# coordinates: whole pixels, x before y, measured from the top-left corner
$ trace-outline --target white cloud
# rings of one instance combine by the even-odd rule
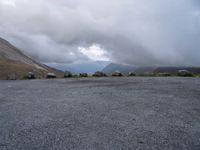
[[[87,56],[90,60],[97,61],[109,61],[108,53],[102,48],[98,45],[96,44],[94,44],[88,47],[78,47],[78,50],[83,54]]]
[[[167,0],[163,1],[159,0],[86,0],[61,0],[57,1],[51,0],[0,0],[0,35],[9,39],[19,47],[25,50],[42,61],[55,62],[73,62],[90,59],[101,60],[108,60],[125,63],[141,65],[200,65],[200,41],[200,19],[199,14],[200,6],[199,0]],[[93,43],[101,46],[92,47]],[[15,5],[14,10],[9,7]],[[82,48],[82,53],[78,48]]]
[[[0,0],[0,4],[1,3],[4,5],[15,7],[16,7],[15,0]]]

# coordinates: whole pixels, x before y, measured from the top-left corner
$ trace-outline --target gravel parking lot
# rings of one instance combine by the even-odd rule
[[[171,77],[167,78],[131,77],[125,77],[119,78],[88,78],[66,79],[44,80],[4,81],[0,81],[0,150],[136,150],[200,150],[200,78],[183,78]]]

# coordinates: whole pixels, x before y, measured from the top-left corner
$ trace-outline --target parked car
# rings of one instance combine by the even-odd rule
[[[129,72],[128,76],[136,76],[136,74],[132,72]]]
[[[80,73],[80,77],[88,77],[88,74],[86,73]]]
[[[172,76],[171,74],[166,72],[167,73],[160,73],[157,75],[163,77]]]
[[[17,75],[14,73],[7,75],[7,80],[17,80]]]
[[[54,73],[48,73],[46,78],[56,78],[56,74]]]
[[[120,71],[116,71],[112,73],[112,76],[119,77],[123,76],[123,75]]]
[[[193,73],[187,70],[179,70],[178,72],[178,76],[187,77],[192,77],[193,75]]]
[[[72,73],[68,71],[65,71],[64,76],[64,78],[67,78],[72,77]]]
[[[93,76],[96,77],[104,77],[108,76],[104,73],[100,71],[98,71],[94,73]]]
[[[35,74],[32,72],[28,72],[28,73],[26,77],[28,79],[35,79]]]

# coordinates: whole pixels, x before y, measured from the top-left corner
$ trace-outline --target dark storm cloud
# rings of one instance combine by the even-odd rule
[[[159,0],[74,0],[62,0],[58,1],[44,0],[37,0],[33,1],[23,0],[0,0],[0,34],[9,39],[14,43],[38,59],[45,62],[72,62],[90,59],[79,51],[78,47],[88,47],[94,44],[99,45],[108,52],[111,61],[141,65],[200,65],[200,4],[198,0],[167,0],[163,1]]]

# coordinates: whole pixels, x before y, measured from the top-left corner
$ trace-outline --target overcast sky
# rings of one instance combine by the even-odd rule
[[[138,65],[191,65],[195,66],[200,65],[200,0],[57,0],[0,0],[0,35],[42,62],[57,63],[69,63],[94,60],[109,61]]]

